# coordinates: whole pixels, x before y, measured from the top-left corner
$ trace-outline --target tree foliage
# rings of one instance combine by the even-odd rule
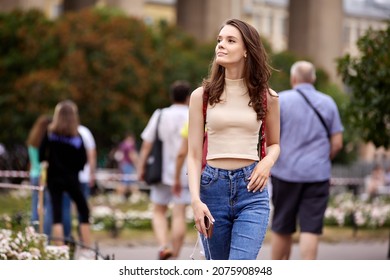
[[[357,45],[360,52],[360,57],[352,57],[349,53],[338,60],[338,71],[341,75],[344,82],[349,88],[350,96],[350,104],[348,108],[348,124],[358,132],[363,140],[373,142],[376,147],[382,146],[386,148],[390,147],[390,112],[389,108],[390,102],[390,54],[389,50],[390,42],[390,20],[385,30],[375,30],[370,29],[358,40]]]
[[[9,147],[15,144],[23,145],[33,122],[41,113],[52,113],[56,104],[63,99],[71,99],[78,104],[81,122],[91,129],[97,142],[99,159],[106,156],[109,149],[121,139],[128,130],[139,136],[154,109],[170,105],[168,90],[171,83],[178,79],[188,80],[195,89],[207,75],[214,52],[215,42],[202,44],[178,28],[162,21],[154,25],[146,25],[143,21],[123,15],[120,10],[105,9],[81,10],[75,13],[66,13],[60,18],[51,22],[39,11],[31,10],[26,12],[16,11],[6,14],[0,14],[0,91],[0,142]],[[273,54],[266,41],[264,43],[271,56],[271,64],[275,69],[270,82],[271,87],[277,91],[289,89],[289,71],[291,64],[298,59],[288,52]],[[330,86],[325,73],[318,71],[318,87],[328,89],[333,98],[340,93]]]
[[[207,72],[213,49],[197,44],[192,38],[176,28],[163,23],[156,26],[148,26],[141,20],[127,17],[116,11],[96,9],[67,14],[55,21],[50,21],[39,11],[31,10],[26,12],[18,11],[0,15],[0,93],[0,124],[2,128],[0,132],[0,141],[8,146],[17,143],[23,144],[33,122],[41,113],[51,113],[58,102],[64,99],[71,99],[78,105],[81,121],[93,131],[99,150],[104,152],[123,137],[126,131],[132,131],[138,136],[155,108],[169,105],[169,97],[168,90],[170,83],[177,79],[187,79],[194,87],[198,85]]]

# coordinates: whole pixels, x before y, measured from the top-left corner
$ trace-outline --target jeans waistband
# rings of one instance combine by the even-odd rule
[[[203,172],[207,173],[213,177],[216,178],[230,178],[232,177],[239,178],[243,177],[248,178],[251,174],[258,162],[257,161],[249,165],[238,169],[230,170],[218,168],[213,167],[207,164],[206,165]]]

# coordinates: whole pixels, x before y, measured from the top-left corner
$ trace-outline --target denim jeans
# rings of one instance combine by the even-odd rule
[[[228,170],[213,168],[207,164],[201,176],[200,198],[208,207],[215,220],[213,234],[211,238],[206,240],[202,234],[202,240],[207,259],[237,259],[255,260],[259,252],[267,230],[270,212],[268,190],[258,191],[254,193],[247,190],[248,179],[257,163],[256,162],[246,167],[234,170]]]
[[[38,203],[39,191],[37,190],[32,190],[32,195],[31,200],[32,198],[31,205],[31,222],[33,223],[38,221],[39,220],[38,209]],[[30,177],[30,184],[35,186],[39,186],[39,177]]]
[[[69,238],[71,237],[71,227],[72,229],[71,220],[71,201],[68,194],[64,192],[62,199],[62,222],[64,234],[64,238],[68,239]],[[48,189],[45,190],[45,195],[47,195],[47,197],[48,203],[45,203],[45,207],[44,226],[44,230],[45,234],[51,237],[53,221],[53,214],[51,198]]]
[[[48,213],[48,209],[51,211],[51,206],[50,195],[47,189],[47,187],[44,192],[44,224],[43,229],[45,234],[50,235],[51,233],[52,220],[51,215],[52,217],[51,212],[50,212]],[[38,207],[39,191],[37,190],[33,190],[32,192],[31,213],[31,223],[34,227],[37,232],[39,229],[39,222]],[[39,182],[40,178],[38,177],[30,177],[30,181],[31,185],[38,186],[39,186]],[[48,219],[48,214],[49,214],[49,218]]]

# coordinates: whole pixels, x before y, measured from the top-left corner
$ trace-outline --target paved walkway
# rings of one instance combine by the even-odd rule
[[[366,242],[358,241],[360,242],[321,243],[319,248],[318,259],[323,260],[388,260],[388,254],[389,246],[388,242],[380,241],[374,241]],[[117,245],[99,244],[100,250],[103,255],[107,255],[117,260],[154,260],[157,256],[157,246],[149,245],[141,245],[137,246],[131,245]],[[195,244],[190,243],[186,243],[183,248],[179,259],[188,260],[193,251]],[[269,243],[265,243],[257,259],[260,260],[270,260],[271,250]],[[299,260],[299,251],[298,244],[294,244],[292,251],[291,259],[295,260]],[[194,259],[202,259],[197,248],[194,255]]]

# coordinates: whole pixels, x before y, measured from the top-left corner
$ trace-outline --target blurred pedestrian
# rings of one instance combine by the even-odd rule
[[[370,173],[365,180],[365,194],[370,200],[378,196],[378,195],[386,193],[385,180],[386,179],[385,175],[385,171],[382,166],[383,165],[377,164],[375,164]]]
[[[163,145],[163,161],[162,180],[161,184],[151,186],[150,198],[153,204],[153,216],[152,221],[154,233],[160,247],[158,255],[159,259],[177,258],[180,252],[185,236],[186,228],[185,211],[186,207],[190,202],[190,197],[187,180],[184,167],[181,173],[181,184],[183,188],[180,193],[173,194],[173,188],[176,164],[176,158],[182,142],[182,138],[180,132],[183,126],[188,119],[188,104],[190,92],[190,86],[188,82],[184,81],[175,81],[170,88],[171,106],[155,111],[141,135],[143,142],[141,147],[138,171],[139,180],[143,180],[144,176],[146,160],[151,150],[156,133],[156,128]],[[169,223],[167,215],[169,203],[173,203],[171,233],[172,243],[172,249],[170,248],[169,239]],[[157,128],[157,121],[161,113],[159,126]]]
[[[95,176],[97,165],[97,156],[96,143],[93,135],[89,128],[83,125],[78,125],[78,133],[82,138],[86,151],[87,157],[87,161],[82,170],[80,171],[78,176],[81,189],[84,196],[88,203],[91,194],[91,190],[95,187]],[[81,240],[83,240],[82,233],[80,229],[80,225],[82,220],[82,216],[78,214],[78,219],[79,223],[78,230]]]
[[[385,185],[389,190],[390,186],[390,165],[386,168],[385,175]]]
[[[183,127],[181,131],[182,141],[182,143],[176,158],[176,165],[173,188],[172,190],[174,195],[180,196],[179,195],[181,194],[183,187],[188,188],[188,186],[182,186],[181,180],[181,176],[183,168],[185,168],[187,175],[186,157],[187,159],[188,149],[188,122],[186,122]],[[205,255],[202,240],[201,242],[201,237],[199,231],[198,234],[198,239],[194,248],[194,251],[191,257],[195,254],[196,247],[200,244],[200,254],[204,257]]]
[[[89,220],[89,208],[86,200],[81,190],[78,176],[80,171],[84,168],[87,158],[85,147],[82,138],[78,132],[79,121],[78,110],[76,104],[69,100],[58,103],[55,109],[52,123],[49,126],[48,131],[41,145],[39,154],[41,162],[47,162],[47,184],[50,194],[53,212],[53,237],[57,245],[63,245],[64,233],[62,222],[62,205],[63,193],[67,192],[75,203],[81,219],[80,229],[84,244],[87,248],[91,246],[91,236]],[[92,251],[82,249],[80,254],[81,258],[92,258]]]
[[[138,160],[138,153],[135,138],[133,132],[128,132],[123,140],[119,144],[115,152],[114,156],[118,164],[119,169],[121,173],[124,177],[120,182],[119,186],[117,190],[118,194],[128,197],[131,195],[139,196],[139,191],[138,187],[135,183],[136,180],[129,178],[133,175],[136,175],[136,167]]]
[[[292,245],[292,236],[296,229],[297,222],[299,223],[300,235],[300,253],[302,259],[316,259],[318,247],[319,237],[322,233],[324,215],[328,202],[331,171],[331,161],[341,149],[343,145],[343,128],[336,103],[330,96],[320,92],[313,85],[316,79],[316,72],[313,64],[306,61],[298,61],[292,65],[290,80],[292,89],[280,93],[281,131],[281,153],[278,161],[272,169],[272,200],[274,208],[272,223],[272,259],[289,259]]]
[[[26,143],[28,151],[29,161],[29,172],[30,184],[36,186],[40,186],[41,167],[39,157],[39,148],[42,141],[47,131],[49,125],[52,120],[51,115],[43,114],[38,117],[34,123],[29,133]],[[32,190],[31,213],[31,223],[35,228],[38,231],[39,220],[38,207],[39,190]],[[48,224],[44,227],[44,231],[47,235],[48,231]],[[48,203],[47,197],[45,194],[44,204]]]
[[[83,125],[78,125],[78,132],[82,138],[86,150],[87,156],[87,161],[83,169],[79,173],[79,177],[80,187],[87,201],[88,201],[90,196],[91,190],[95,185],[95,176],[97,161],[96,145],[95,140],[92,133],[87,127]],[[70,197],[69,197],[68,193],[64,192],[62,206],[63,204],[62,218],[62,222],[64,229],[64,236],[67,241],[71,241],[73,239],[72,234],[72,202]],[[50,236],[51,236],[51,228],[53,221],[52,209],[50,200],[50,195],[46,195],[49,202],[45,204],[46,210],[45,221],[45,225],[49,225],[51,226],[46,226],[47,230],[44,232]],[[81,240],[82,238],[79,226],[78,227],[78,233]],[[78,215],[78,220],[80,225],[82,219],[80,215]]]
[[[183,168],[185,168],[185,172],[187,175],[187,170],[186,161],[188,150],[188,122],[186,122],[182,128],[180,134],[182,137],[182,141],[176,157],[175,171],[173,187],[172,190],[174,195],[178,196],[181,194],[183,187],[188,187],[188,185],[183,186],[182,183],[182,172]]]
[[[201,233],[207,259],[256,259],[262,245],[267,229],[270,209],[268,192],[266,186],[271,168],[279,156],[279,110],[278,95],[267,85],[271,74],[266,52],[256,29],[247,23],[237,19],[230,19],[225,22],[219,32],[210,74],[201,87],[197,88],[191,96],[189,118],[189,132],[188,173],[196,228]],[[207,164],[202,172],[202,155],[205,126],[208,134]],[[267,154],[261,146],[261,126],[265,124],[265,134],[267,146]],[[208,93],[206,120],[203,114],[203,100]],[[213,223],[214,227],[212,235],[207,230],[207,222]]]
[[[8,154],[6,149],[4,145],[1,142],[0,145],[0,170],[4,170],[8,169],[7,156],[8,158],[7,154]],[[0,182],[4,181],[2,180],[4,179],[0,178]]]

